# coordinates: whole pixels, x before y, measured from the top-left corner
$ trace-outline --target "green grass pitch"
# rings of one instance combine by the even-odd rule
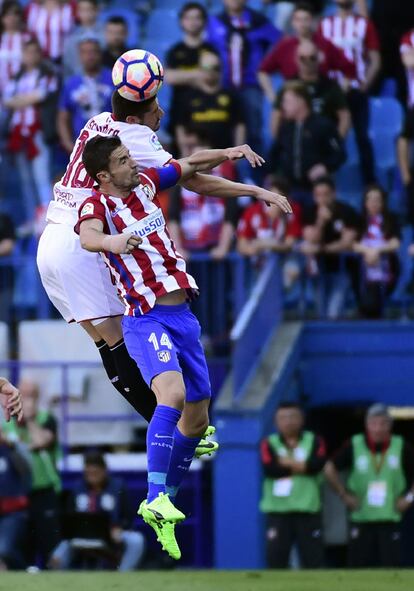
[[[16,573],[0,573],[0,591],[156,591],[414,591],[414,570],[384,571],[303,571],[299,572],[273,571],[183,571],[119,573],[108,572],[84,573],[40,573],[36,574]]]

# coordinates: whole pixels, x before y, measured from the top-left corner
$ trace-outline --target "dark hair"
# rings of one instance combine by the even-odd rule
[[[121,16],[117,16],[115,15],[106,20],[105,24],[107,25],[109,24],[122,25],[126,28],[128,28],[128,24],[125,18]]]
[[[200,145],[207,146],[215,147],[214,139],[212,133],[208,129],[204,128],[199,128],[195,126],[187,125],[189,126],[184,126],[185,136],[196,136],[197,139]]]
[[[87,173],[99,184],[97,174],[103,170],[109,170],[109,163],[112,152],[121,146],[122,142],[118,136],[103,136],[97,135],[88,141],[85,146],[82,156],[82,162],[85,167]]]
[[[390,219],[390,214],[388,208],[388,194],[380,184],[376,183],[372,183],[366,187],[363,197],[363,207],[362,216],[363,220],[362,229],[362,236],[368,228],[368,215],[366,209],[366,204],[369,192],[375,191],[379,192],[381,196],[383,205],[382,212],[381,211],[383,220],[381,226],[382,231],[387,238],[392,237],[391,232],[394,225],[391,224]]]
[[[128,100],[124,98],[115,90],[112,95],[111,101],[113,114],[117,120],[125,122],[128,116],[136,116],[140,118],[147,112],[156,98],[156,96],[144,101],[138,102]]]
[[[98,0],[78,0],[78,4],[80,2],[87,2],[92,5],[96,8],[98,8],[99,4]]]
[[[298,80],[293,80],[285,83],[281,90],[281,100],[286,92],[291,92],[303,99],[306,103],[309,109],[312,109],[312,100],[307,87],[304,83]]]
[[[106,470],[107,466],[104,456],[99,452],[95,451],[91,451],[84,454],[84,466],[97,466]]]
[[[199,10],[202,15],[204,22],[206,22],[208,17],[208,14],[204,6],[196,2],[187,2],[181,9],[179,13],[179,19],[181,20],[185,13],[189,11],[194,9]]]
[[[276,187],[280,190],[282,194],[286,196],[290,193],[290,183],[285,177],[277,175],[270,175],[265,179],[265,183],[268,188]]]
[[[20,3],[13,0],[6,0],[1,8],[0,13],[0,34],[4,33],[3,32],[3,27],[1,23],[2,19],[11,11],[14,11],[18,13],[21,19],[22,28],[23,28],[24,16],[24,12]]]
[[[333,179],[329,176],[322,176],[318,178],[313,182],[312,187],[314,189],[318,186],[322,185],[326,185],[330,187],[332,191],[335,191],[336,189],[335,183]]]
[[[298,2],[295,6],[293,12],[294,13],[298,11],[304,11],[314,16],[315,12],[313,7],[310,3],[306,2]]]
[[[287,409],[296,409],[300,411],[301,412],[303,412],[303,409],[299,402],[291,401],[283,401],[278,404],[278,405],[276,409],[276,412],[280,410]]]

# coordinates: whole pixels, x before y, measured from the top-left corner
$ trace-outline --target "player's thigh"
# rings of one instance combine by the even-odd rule
[[[159,403],[160,397],[164,398],[173,396],[183,400],[185,388],[182,375],[182,371],[178,360],[177,351],[167,327],[157,320],[149,313],[138,318],[127,316],[122,317],[122,326],[124,339],[129,355],[135,360],[147,385],[151,387],[155,393]]]
[[[122,324],[122,316],[118,316],[96,321],[93,326],[94,330],[99,334],[101,338],[105,340],[107,344],[111,347],[123,339]]]
[[[37,261],[42,282],[49,297],[59,310],[65,306],[70,312],[71,318],[67,319],[67,312],[64,316],[66,320],[74,320],[78,322],[118,316],[123,314],[124,308],[118,297],[116,289],[112,283],[109,271],[100,255],[82,250],[79,239],[70,226],[49,224],[42,235],[38,251]]]

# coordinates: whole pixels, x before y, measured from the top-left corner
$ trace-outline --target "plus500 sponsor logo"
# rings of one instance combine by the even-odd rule
[[[142,238],[147,236],[164,228],[165,222],[162,212],[155,212],[155,214],[152,214],[130,226],[123,231],[126,232],[131,232],[136,235]]]

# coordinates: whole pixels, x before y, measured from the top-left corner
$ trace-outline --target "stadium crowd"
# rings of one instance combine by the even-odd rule
[[[156,1],[121,8],[94,0],[33,0],[26,2],[3,0],[0,15],[0,148],[1,160],[0,207],[0,320],[33,315],[37,278],[30,264],[19,264],[34,255],[54,180],[61,176],[79,130],[94,113],[111,110],[111,66],[128,47],[143,46],[158,54],[165,66],[165,88],[159,98],[166,113],[160,139],[178,156],[185,156],[199,147],[220,147],[246,142],[268,159],[264,173],[227,163],[215,172],[228,178],[259,183],[286,192],[294,206],[294,214],[286,220],[274,209],[241,198],[236,205],[179,188],[163,200],[177,245],[187,260],[196,253],[221,264],[232,250],[249,259],[257,271],[269,252],[280,253],[287,309],[307,311],[320,317],[339,318],[354,304],[352,315],[373,318],[382,317],[388,300],[401,307],[412,295],[411,262],[414,191],[411,149],[414,133],[414,9],[410,1],[391,8],[384,0],[347,0],[275,3],[240,0],[165,5]],[[179,18],[167,28],[163,22],[176,5]],[[21,285],[29,285],[22,303]]]

